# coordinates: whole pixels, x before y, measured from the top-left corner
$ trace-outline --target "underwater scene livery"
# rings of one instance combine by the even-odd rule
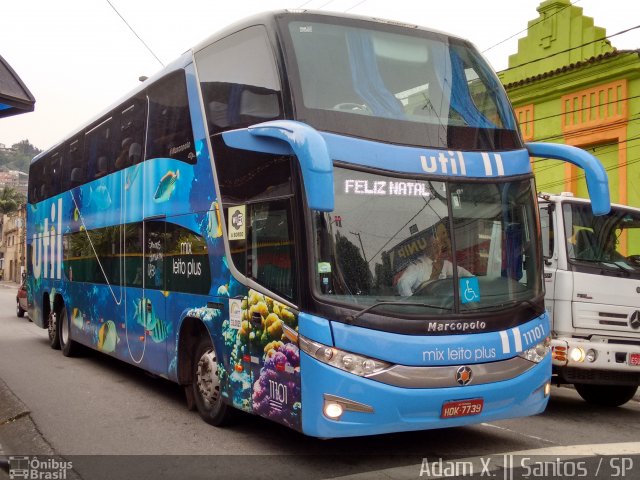
[[[254,291],[250,291],[231,276],[225,255],[219,204],[216,198],[211,168],[203,142],[196,145],[198,162],[194,165],[170,158],[151,159],[88,183],[29,207],[28,236],[28,293],[35,322],[45,327],[44,313],[53,310],[56,296],[63,298],[70,327],[70,337],[75,341],[174,381],[178,381],[178,348],[181,325],[186,317],[199,319],[206,327],[217,351],[224,398],[235,407],[264,416],[299,430],[301,425],[299,348],[286,335],[284,329],[297,330],[297,315],[285,306]],[[253,326],[248,321],[254,313],[260,314],[260,324]]]
[[[285,305],[250,289],[247,297],[241,300],[230,300],[230,318],[223,321],[222,328],[225,344],[226,358],[230,358],[230,366],[220,366],[219,372],[224,395],[231,399],[234,406],[246,411],[250,411],[296,429],[301,430],[300,352],[298,346],[294,341],[298,328],[298,316]]]

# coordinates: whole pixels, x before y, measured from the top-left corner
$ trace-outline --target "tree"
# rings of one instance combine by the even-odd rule
[[[32,158],[42,152],[26,139],[12,145],[10,150],[0,151],[0,169],[9,170],[18,170],[23,172],[27,172]]]
[[[0,192],[0,214],[5,214],[13,212],[18,210],[20,205],[26,204],[26,199],[24,195],[17,191],[12,187],[4,187]]]
[[[336,251],[341,275],[343,279],[343,285],[346,289],[346,291],[352,294],[369,294],[371,290],[373,279],[368,264],[364,259],[361,250],[353,243],[339,233],[336,234]]]

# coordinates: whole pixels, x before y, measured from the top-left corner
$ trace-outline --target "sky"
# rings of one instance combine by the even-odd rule
[[[11,145],[25,139],[40,149],[46,149],[124,96],[138,84],[140,75],[150,76],[184,52],[217,31],[238,20],[263,11],[299,7],[391,19],[437,29],[467,38],[480,48],[495,70],[506,69],[509,55],[517,52],[517,39],[526,36],[527,22],[538,17],[536,8],[542,0],[227,0],[3,0],[0,4],[0,53],[19,75],[36,99],[35,112],[0,119],[0,144]],[[637,0],[571,0],[610,35],[640,24],[640,5]],[[610,39],[617,49],[640,49],[640,29]],[[143,44],[111,6],[110,2],[142,40]]]

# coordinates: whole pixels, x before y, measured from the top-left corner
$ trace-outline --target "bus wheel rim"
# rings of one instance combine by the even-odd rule
[[[218,403],[220,396],[220,383],[218,375],[217,360],[215,352],[212,347],[202,354],[198,362],[196,376],[196,381],[199,393],[207,408],[211,408]]]
[[[57,317],[55,313],[51,313],[49,318],[48,327],[48,333],[50,338],[52,338],[55,336],[55,332],[57,327]]]

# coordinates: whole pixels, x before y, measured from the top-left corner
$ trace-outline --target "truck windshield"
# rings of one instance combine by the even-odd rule
[[[563,206],[567,253],[570,261],[587,267],[591,266],[600,270],[605,269],[618,273],[622,271],[630,275],[640,276],[640,212],[613,206],[609,214],[602,216],[594,216],[589,204],[582,204],[565,202]]]
[[[497,78],[483,59],[469,43],[445,35],[416,28],[407,30],[387,23],[305,14],[283,20],[282,30],[286,45],[285,53],[295,103],[296,119],[313,126],[317,129],[393,143],[463,150],[490,150],[522,148],[516,126],[506,95]]]
[[[538,261],[534,189],[530,179],[500,183],[473,183],[432,181],[421,178],[395,177],[335,167],[335,210],[330,214],[315,213],[315,273],[317,290],[330,301],[364,308],[380,302],[392,302],[376,308],[376,314],[383,310],[401,314],[432,314],[443,315],[473,310],[498,309],[540,296],[542,290]]]

